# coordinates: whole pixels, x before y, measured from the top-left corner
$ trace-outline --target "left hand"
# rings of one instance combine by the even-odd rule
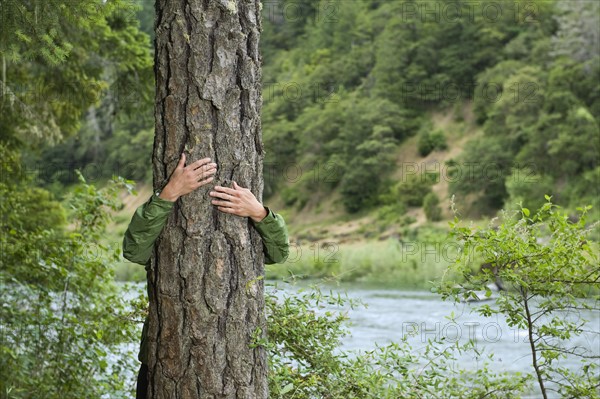
[[[217,206],[219,211],[232,214],[243,217],[250,217],[254,222],[259,222],[267,216],[267,211],[264,206],[260,203],[249,189],[241,187],[235,182],[233,182],[233,188],[219,186],[215,186],[213,191],[209,193],[210,196],[217,199],[210,202]]]

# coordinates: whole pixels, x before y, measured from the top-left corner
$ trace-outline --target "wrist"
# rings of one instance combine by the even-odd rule
[[[180,196],[167,184],[164,189],[160,192],[159,197],[162,199],[173,202],[177,201],[178,197]]]
[[[261,205],[261,206],[252,216],[251,214],[251,219],[255,222],[260,222],[266,217],[268,213],[265,207]]]

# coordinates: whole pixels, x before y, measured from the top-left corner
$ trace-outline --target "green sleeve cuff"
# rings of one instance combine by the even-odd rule
[[[267,226],[268,226],[276,221],[274,213],[267,207],[264,208],[267,210],[267,214],[261,221],[257,222],[253,221],[255,220],[250,219],[259,232],[263,229],[268,228]]]
[[[175,202],[164,199],[160,197],[159,196],[160,191],[158,191],[154,193],[150,199],[149,204],[154,204],[162,209],[168,210],[172,209],[175,203]]]
[[[267,216],[259,222],[251,221],[261,236],[263,243],[263,247],[265,255],[265,263],[270,264],[283,262],[287,259],[289,252],[289,239],[286,225],[282,216],[272,212],[269,208],[265,207],[267,211]]]

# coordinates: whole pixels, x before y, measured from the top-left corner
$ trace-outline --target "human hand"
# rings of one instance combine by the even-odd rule
[[[267,211],[264,206],[260,203],[249,189],[241,187],[235,182],[233,182],[233,188],[229,188],[220,186],[215,186],[213,191],[208,194],[218,200],[211,200],[212,204],[217,206],[219,211],[232,214],[243,217],[250,217],[254,222],[259,222],[267,216]]]
[[[209,183],[213,180],[213,176],[216,172],[216,164],[211,162],[210,158],[205,158],[197,161],[185,167],[186,155],[182,154],[181,158],[176,168],[173,172],[167,184],[161,192],[159,197],[166,200],[174,202],[181,196],[185,195]]]

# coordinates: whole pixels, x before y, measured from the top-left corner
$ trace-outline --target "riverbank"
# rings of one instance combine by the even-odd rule
[[[456,260],[458,246],[455,241],[446,238],[441,234],[437,233],[428,237],[417,237],[412,240],[402,241],[398,239],[390,238],[383,241],[365,241],[346,244],[341,244],[335,241],[322,241],[303,243],[292,243],[289,258],[283,265],[266,265],[266,278],[273,280],[284,280],[295,279],[304,280],[325,279],[333,282],[374,284],[382,287],[413,288],[425,289],[430,287],[430,282],[441,278],[448,265]]]

